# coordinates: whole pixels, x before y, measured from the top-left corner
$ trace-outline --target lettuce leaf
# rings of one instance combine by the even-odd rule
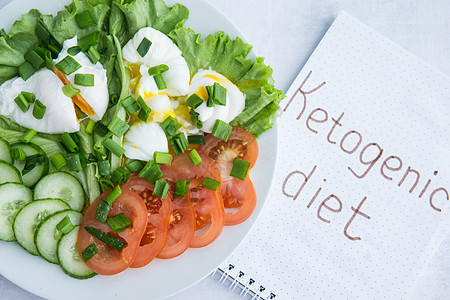
[[[244,93],[246,97],[245,110],[231,122],[231,125],[239,126],[248,129],[256,138],[273,126],[272,120],[277,117],[278,104],[285,96],[282,92],[274,87],[274,81],[272,76],[273,70],[268,66],[264,64],[264,59],[260,57],[256,58],[254,62],[246,58],[252,47],[244,42],[238,37],[234,40],[220,31],[214,35],[209,35],[201,42],[201,34],[196,34],[192,29],[186,28],[177,28],[168,34],[181,50],[190,68],[191,74],[195,74],[199,69],[211,69],[226,76],[238,86]]]
[[[18,66],[25,62],[24,55],[38,40],[35,34],[36,27],[38,20],[41,16],[41,14],[38,10],[32,9],[27,13],[22,15],[22,19],[14,22],[7,36],[0,37],[0,84],[7,80],[12,78],[18,74]]]
[[[137,31],[141,28],[150,26],[166,34],[167,34],[175,28],[181,27],[187,19],[189,15],[188,9],[184,6],[180,4],[176,4],[172,7],[168,7],[163,0],[137,0],[133,1],[129,1],[113,2],[111,12],[109,24],[110,34],[115,35],[123,46]]]
[[[65,10],[59,11],[55,16],[47,15],[41,18],[44,25],[55,39],[58,43],[62,44],[67,39],[71,38],[76,35],[81,38],[95,31],[102,31],[106,26],[107,16],[110,9],[109,1],[105,0],[87,1],[89,0],[73,0],[73,2],[67,6]],[[89,11],[96,24],[95,26],[91,26],[83,29],[79,27],[76,21],[75,16],[79,13],[86,11]]]

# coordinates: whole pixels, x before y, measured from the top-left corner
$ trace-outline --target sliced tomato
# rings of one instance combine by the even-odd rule
[[[191,160],[188,156],[188,151],[173,158],[171,165],[185,175],[190,181],[189,189],[191,202],[195,215],[195,232],[194,237],[191,241],[189,246],[195,248],[203,247],[214,241],[220,234],[223,228],[224,222],[224,210],[220,187],[215,191],[202,186],[202,183],[205,177],[220,181],[220,174],[217,166],[215,162],[203,152],[199,151],[198,152],[203,162],[197,166],[194,166]]]
[[[195,226],[195,221],[194,212],[191,203],[189,190],[184,197],[173,197],[172,202],[172,211],[169,223],[167,238],[164,246],[157,256],[157,258],[168,259],[178,256],[185,252],[194,236]],[[169,166],[163,165],[159,168],[163,171],[165,180],[170,184],[172,193],[176,182],[187,179],[184,175],[176,169]]]
[[[256,140],[251,133],[244,129],[239,127],[233,127],[227,143],[209,134],[205,139],[206,145],[200,145],[197,150],[205,152],[208,156],[215,160],[218,166],[222,180],[222,187],[221,191],[225,209],[225,225],[235,225],[244,222],[252,213],[256,205],[256,194],[252,183],[248,176],[243,180],[230,176],[234,159],[237,158],[250,162],[250,170],[256,161],[258,154],[258,145]]]
[[[133,262],[136,256],[142,236],[143,236],[147,221],[146,207],[141,197],[132,191],[126,190],[122,190],[122,194],[112,203],[108,216],[109,217],[124,213],[131,222],[131,227],[119,233],[115,233],[106,223],[102,223],[94,219],[95,214],[100,201],[105,199],[110,192],[106,192],[99,196],[89,207],[86,212],[82,221],[77,243],[77,248],[81,256],[82,251],[94,241],[99,251],[96,255],[86,262],[89,268],[95,272],[102,275],[111,275],[116,274],[128,268]],[[114,249],[90,235],[84,228],[86,226],[94,227],[127,243],[127,244],[120,252]]]
[[[124,189],[128,189],[138,194],[144,201],[146,207],[144,210],[147,216],[147,222],[145,230],[139,245],[139,248],[135,259],[131,267],[134,268],[143,267],[152,261],[162,249],[165,243],[167,235],[169,221],[172,210],[172,195],[169,191],[165,199],[152,195],[154,185],[150,183],[146,180],[136,176],[132,176],[122,188]]]

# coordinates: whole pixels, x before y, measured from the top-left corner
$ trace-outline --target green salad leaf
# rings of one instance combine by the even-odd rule
[[[191,74],[195,74],[199,69],[211,69],[226,76],[232,81],[245,93],[246,99],[245,108],[243,112],[231,122],[231,125],[239,126],[248,129],[256,138],[273,126],[272,120],[277,117],[278,109],[278,103],[285,97],[281,90],[275,89],[272,75],[273,71],[270,67],[264,64],[264,59],[260,57],[256,58],[254,62],[246,58],[251,49],[251,45],[245,43],[238,37],[234,40],[220,31],[214,35],[209,35],[201,42],[201,34],[196,34],[192,29],[184,28],[177,28],[168,34],[174,41],[180,49],[190,68]]]
[[[60,11],[55,16],[47,15],[41,19],[45,26],[58,43],[62,44],[65,40],[73,37],[77,34],[77,38],[81,38],[96,31],[102,31],[105,26],[106,26],[107,16],[110,9],[109,2],[111,1],[103,0],[105,1],[98,0],[94,1],[80,0],[75,0],[64,9]],[[80,28],[77,23],[76,19],[76,15],[87,10],[89,11],[94,20],[97,25],[84,28]]]
[[[133,1],[129,1],[113,2],[110,17],[110,33],[116,36],[122,45],[132,38],[139,29],[150,26],[166,34],[167,34],[175,28],[181,27],[187,19],[189,15],[188,9],[184,6],[180,4],[176,4],[172,7],[168,7],[163,0],[135,0]]]
[[[22,15],[22,19],[14,22],[8,35],[0,37],[0,85],[5,81],[18,75],[18,66],[25,62],[24,55],[38,40],[35,34],[36,26],[41,15],[41,14],[38,10],[32,9],[27,13]]]

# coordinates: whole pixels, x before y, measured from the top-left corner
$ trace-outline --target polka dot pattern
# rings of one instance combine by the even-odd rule
[[[415,279],[431,258],[450,227],[449,221],[450,201],[445,201],[444,191],[436,192],[431,202],[432,193],[442,187],[450,191],[449,157],[450,139],[449,78],[431,67],[345,13],[342,13],[331,27],[293,84],[281,106],[284,110],[279,119],[280,145],[275,179],[262,213],[248,238],[221,268],[230,276],[247,285],[252,278],[256,287],[266,287],[261,295],[268,300],[271,292],[278,296],[274,299],[322,298],[405,298],[412,287]],[[343,138],[349,131],[356,131],[347,139]],[[306,177],[310,178],[301,189]],[[246,273],[239,278],[239,272]],[[301,85],[301,92],[296,92]]]

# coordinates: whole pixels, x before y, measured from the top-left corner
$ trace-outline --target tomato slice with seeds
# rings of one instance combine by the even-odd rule
[[[195,167],[188,155],[188,151],[185,152],[173,158],[171,165],[179,171],[190,180],[189,189],[191,202],[195,215],[195,232],[194,237],[191,241],[189,247],[197,248],[206,246],[215,240],[220,234],[223,228],[224,222],[224,208],[220,190],[220,186],[216,191],[214,191],[202,186],[202,182],[206,176],[215,180],[220,181],[220,174],[216,163],[204,153],[198,150],[198,153],[202,159],[202,163]]]
[[[250,162],[250,170],[256,161],[258,154],[258,145],[256,140],[251,133],[244,129],[239,127],[233,127],[227,142],[222,141],[210,134],[205,138],[205,145],[200,145],[196,150],[203,151],[217,163],[222,181],[222,187],[221,191],[225,209],[225,225],[235,225],[244,222],[252,213],[256,205],[256,194],[252,182],[248,176],[243,180],[230,176],[233,165],[234,158],[238,158]]]
[[[143,200],[146,207],[144,210],[147,216],[147,223],[141,240],[139,246],[136,257],[133,263],[130,267],[134,268],[143,267],[152,261],[162,249],[166,240],[170,216],[172,211],[172,195],[169,191],[165,199],[152,195],[154,185],[150,183],[146,180],[137,176],[134,176],[129,179],[127,183],[122,186],[122,189],[128,189],[138,194]]]
[[[172,212],[171,214],[166,242],[163,248],[157,256],[157,258],[168,259],[178,256],[185,252],[194,236],[195,226],[195,222],[194,211],[191,204],[189,189],[187,193],[184,197],[173,197],[172,202]],[[178,181],[184,180],[187,178],[175,168],[165,165],[161,165],[160,169],[164,173],[164,177],[171,187],[170,190],[173,194],[175,183]]]
[[[115,233],[106,223],[102,223],[94,219],[95,213],[99,204],[100,200],[104,200],[110,191],[104,193],[97,198],[88,208],[83,218],[77,242],[77,249],[81,256],[83,250],[93,242],[95,243],[99,251],[96,255],[86,262],[87,266],[95,272],[102,275],[111,275],[116,274],[128,268],[133,262],[136,256],[142,236],[143,236],[147,221],[146,207],[141,197],[132,191],[126,190],[122,190],[122,194],[112,203],[108,216],[109,217],[124,213],[132,224],[129,228],[119,233]],[[114,249],[90,235],[84,228],[86,226],[94,227],[127,243],[127,244],[120,252]]]

